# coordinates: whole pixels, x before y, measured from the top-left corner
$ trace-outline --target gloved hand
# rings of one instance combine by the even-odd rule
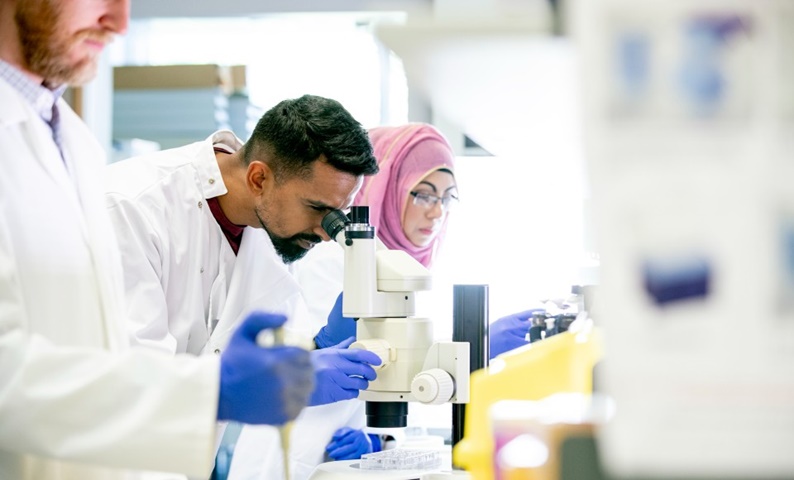
[[[354,429],[347,427],[342,427],[333,434],[332,439],[326,447],[326,451],[331,459],[335,461],[360,459],[362,455],[369,453],[380,451],[380,441],[377,435],[366,434],[362,430]]]
[[[264,424],[279,425],[295,418],[306,404],[313,388],[314,372],[309,352],[300,348],[288,346],[265,348],[258,346],[256,339],[261,330],[280,327],[286,320],[286,316],[255,311],[247,317],[236,330],[221,358],[218,420],[229,420],[253,424]]]
[[[343,292],[339,295],[327,319],[327,324],[323,326],[315,338],[315,342],[318,348],[326,348],[337,344],[350,337],[355,337],[356,333],[356,324],[354,318],[344,317],[342,314]]]
[[[525,338],[530,326],[530,321],[534,312],[539,312],[545,310],[541,308],[536,308],[513,314],[503,317],[491,323],[489,329],[490,359],[492,359],[500,354],[529,343]]]
[[[375,353],[361,349],[350,349],[346,348],[356,339],[352,337],[332,347],[316,350],[310,352],[315,369],[315,388],[309,400],[309,406],[321,405],[358,397],[358,392],[367,388],[370,381],[374,380],[377,376],[375,371],[370,365],[381,365],[381,360]]]

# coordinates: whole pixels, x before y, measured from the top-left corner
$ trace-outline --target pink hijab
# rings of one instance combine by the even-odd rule
[[[425,266],[429,268],[443,238],[446,230],[446,217],[438,235],[431,243],[424,247],[416,247],[406,236],[402,227],[402,222],[409,193],[413,190],[424,177],[439,169],[448,169],[454,173],[454,155],[450,146],[441,133],[435,128],[427,124],[413,123],[395,127],[377,127],[369,130],[370,139],[381,170],[375,175],[366,177],[362,186],[354,200],[353,205],[368,205],[370,209],[370,222],[376,229],[376,234],[388,248],[404,250]]]

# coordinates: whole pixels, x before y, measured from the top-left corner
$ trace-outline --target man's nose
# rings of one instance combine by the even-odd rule
[[[322,227],[322,226],[318,224],[315,228],[314,227],[313,233],[320,237],[323,241],[330,241],[331,239],[329,235],[327,233]]]
[[[100,18],[100,25],[107,30],[120,34],[125,34],[128,28],[130,13],[130,0],[107,0],[107,10],[104,15]]]

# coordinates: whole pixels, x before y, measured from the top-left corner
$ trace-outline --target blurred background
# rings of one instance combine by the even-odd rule
[[[228,0],[222,2],[135,0],[129,34],[110,48],[97,81],[72,95],[72,102],[104,143],[113,160],[205,138],[217,128],[231,128],[244,140],[261,113],[281,100],[311,93],[338,99],[366,127],[417,121],[433,123],[447,136],[459,157],[456,175],[462,202],[450,219],[447,243],[435,269],[436,335],[451,337],[451,284],[488,284],[491,320],[570,294],[572,285],[598,285],[598,298],[590,316],[604,329],[604,356],[592,386],[617,401],[617,413],[598,437],[613,475],[631,478],[794,478],[794,244],[794,0],[486,0],[278,1]],[[531,385],[539,366],[557,368],[538,360],[511,379]]]

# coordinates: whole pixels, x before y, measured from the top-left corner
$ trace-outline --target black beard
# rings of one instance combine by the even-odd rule
[[[266,231],[272,242],[276,251],[286,264],[292,263],[302,258],[310,251],[300,246],[297,242],[302,239],[317,243],[321,242],[323,239],[316,235],[301,233],[287,238],[278,236],[272,233],[267,227],[259,215],[259,213],[255,211],[257,217],[262,228]]]

